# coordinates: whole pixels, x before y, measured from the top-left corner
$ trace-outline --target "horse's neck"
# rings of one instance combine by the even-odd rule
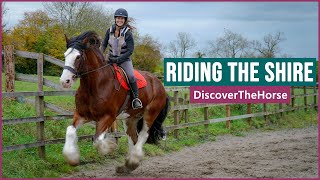
[[[112,71],[110,67],[106,67],[95,71],[83,76],[80,80],[80,89],[87,92],[89,95],[98,96],[96,95],[100,93],[100,91],[103,91],[108,90],[103,88],[103,87],[107,87],[110,83],[110,79],[113,79],[113,75]],[[93,52],[89,52],[86,54],[87,58],[86,62],[87,70],[89,71],[97,69],[103,66],[104,64],[100,58],[92,51]]]

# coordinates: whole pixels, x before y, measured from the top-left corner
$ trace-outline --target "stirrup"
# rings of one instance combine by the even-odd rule
[[[162,136],[162,140],[166,140],[167,138],[166,134],[168,133],[166,131],[162,131],[164,132],[160,135]]]
[[[141,100],[139,98],[135,98],[134,100],[133,98],[132,105],[133,109],[138,109],[143,107],[142,104]],[[136,103],[134,102],[138,101],[139,104],[136,106],[135,105]]]

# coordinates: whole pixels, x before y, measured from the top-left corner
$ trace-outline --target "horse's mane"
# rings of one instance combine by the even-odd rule
[[[101,43],[101,41],[98,34],[94,31],[87,31],[75,37],[73,37],[69,40],[67,44],[67,48],[68,48],[72,47],[76,49],[83,50],[89,48],[93,49],[95,52],[103,62],[105,61],[104,57],[102,53],[99,48]],[[87,39],[87,43],[83,43],[83,42],[86,38]]]
[[[67,48],[74,47],[74,48],[85,49],[89,47],[98,48],[100,47],[101,41],[98,34],[94,31],[87,31],[75,37],[73,37],[69,40],[67,44]],[[84,44],[83,41],[87,38],[89,44]]]

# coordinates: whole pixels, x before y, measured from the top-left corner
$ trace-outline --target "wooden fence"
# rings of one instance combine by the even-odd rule
[[[47,139],[43,136],[45,131],[44,126],[45,121],[55,121],[68,119],[72,118],[72,113],[64,110],[54,105],[44,101],[44,96],[74,96],[75,91],[62,91],[58,85],[51,81],[43,77],[43,65],[45,60],[61,67],[65,66],[64,65],[63,61],[57,59],[40,53],[33,53],[22,51],[14,50],[13,46],[4,46],[5,56],[5,60],[6,92],[2,92],[2,97],[5,98],[30,97],[35,97],[36,117],[32,117],[8,119],[2,119],[2,125],[4,126],[27,123],[36,122],[37,126],[37,141],[32,143],[2,147],[3,152],[6,152],[36,147],[38,148],[39,156],[43,158],[45,157],[45,146],[51,144],[64,143],[64,138],[56,139]],[[179,138],[179,129],[187,128],[197,126],[204,126],[207,131],[210,123],[222,122],[226,122],[226,128],[230,128],[231,124],[230,122],[234,120],[246,119],[250,126],[252,117],[264,117],[266,121],[269,115],[278,114],[282,116],[284,112],[289,112],[302,109],[314,108],[317,110],[318,105],[317,104],[318,86],[310,87],[303,86],[305,87],[291,87],[291,104],[279,104],[279,108],[277,110],[269,111],[267,109],[268,104],[263,104],[263,111],[252,113],[252,104],[246,104],[247,108],[246,114],[234,116],[231,115],[231,106],[234,104],[190,104],[188,96],[189,87],[166,87],[166,91],[171,94],[173,94],[170,98],[173,103],[169,111],[173,114],[173,124],[165,127],[166,131],[172,131],[175,138]],[[14,57],[17,56],[25,58],[37,59],[37,76],[15,74],[14,69]],[[37,83],[38,85],[38,91],[34,92],[14,92],[14,84],[15,80]],[[226,110],[226,116],[224,117],[209,119],[209,108],[215,106],[224,106]],[[189,122],[190,116],[189,118],[188,111],[192,109],[198,109],[203,108],[203,119],[195,122]],[[50,116],[44,116],[44,108],[48,108],[60,113],[62,115]],[[295,102],[297,98],[303,98],[304,106],[297,106]],[[56,89],[55,91],[44,91],[42,86],[47,86]],[[79,137],[79,140],[90,139],[93,135],[84,135]],[[294,89],[303,89],[303,94],[294,94]],[[117,132],[112,134],[112,135],[117,137],[125,135],[123,132]],[[313,96],[313,101],[308,103],[307,99],[308,96]],[[307,89],[313,89],[312,93],[307,93]],[[182,117],[184,120],[183,124],[181,121]]]

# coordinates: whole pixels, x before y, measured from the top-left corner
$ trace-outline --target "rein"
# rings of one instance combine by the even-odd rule
[[[80,77],[87,74],[97,71],[106,67],[112,64],[107,64],[105,65],[104,65],[96,69],[92,70],[79,74],[79,78]]]
[[[107,64],[105,65],[104,65],[96,69],[92,70],[82,73],[77,72],[75,69],[69,66],[64,66],[64,69],[66,69],[73,73],[74,74],[76,74],[72,77],[77,78],[81,78],[81,76],[83,76],[99,70],[104,68],[112,64]]]

